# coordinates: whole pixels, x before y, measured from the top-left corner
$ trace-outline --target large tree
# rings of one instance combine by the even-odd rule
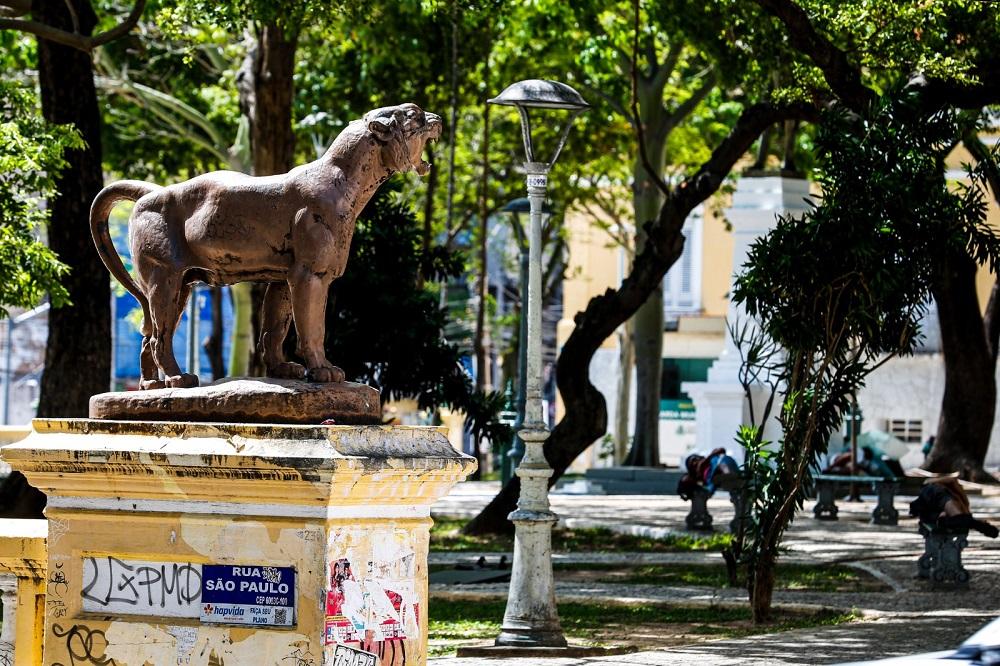
[[[67,166],[56,180],[57,195],[50,199],[49,246],[70,269],[63,282],[72,305],[50,310],[45,369],[42,377],[37,415],[41,416],[86,417],[90,395],[108,390],[111,376],[110,321],[110,296],[106,271],[91,238],[89,226],[90,204],[103,185],[100,111],[94,81],[91,51],[128,33],[141,16],[146,0],[138,0],[127,17],[110,29],[94,35],[98,19],[89,0],[12,0],[0,4],[0,29],[17,30],[37,36],[38,79],[43,117],[50,123],[74,126],[86,145],[66,152]]]
[[[560,164],[571,163],[573,168],[557,168],[553,175],[576,174],[569,182],[552,183],[552,197],[572,208],[585,210],[629,259],[646,243],[644,223],[656,216],[662,196],[656,180],[676,180],[697,167],[728,129],[717,122],[719,115],[731,112],[739,104],[729,104],[717,86],[719,58],[691,46],[667,7],[649,3],[643,7],[639,49],[633,54],[630,3],[585,1],[569,4],[545,0],[516,15],[519,28],[530,35],[529,42],[544,44],[544,70],[531,74],[566,81],[577,87],[593,107],[580,117]],[[664,322],[662,290],[656,289],[643,309],[618,330],[621,357],[615,437],[616,461],[642,465],[658,465],[658,434]],[[633,443],[629,435],[633,369],[637,374],[636,436]],[[641,151],[635,139],[638,128],[643,138]],[[508,40],[522,43],[526,39],[516,34]],[[646,162],[651,166],[655,179],[647,175]]]
[[[837,110],[827,113],[817,139],[823,200],[801,217],[780,218],[775,228],[751,246],[743,272],[737,278],[734,297],[760,325],[762,336],[751,336],[740,347],[746,361],[745,376],[769,376],[772,390],[783,394],[777,417],[782,427],[782,439],[772,448],[760,438],[766,413],[739,433],[747,452],[745,492],[749,514],[733,545],[747,572],[747,584],[755,622],[768,621],[782,535],[805,500],[817,457],[826,453],[828,442],[869,373],[896,355],[913,352],[928,297],[955,256],[969,260],[970,251],[994,267],[1000,259],[1000,240],[986,223],[983,193],[977,186],[955,191],[947,184],[940,154],[962,130],[961,114],[945,108],[928,114],[915,91],[905,88],[877,101],[864,117]]]
[[[668,153],[670,134],[687,120],[717,86],[715,63],[687,45],[683,36],[671,25],[669,10],[652,4],[641,18],[643,24],[636,51],[629,49],[631,31],[627,3],[618,3],[617,7],[578,11],[594,32],[591,43],[606,56],[600,59],[589,59],[584,70],[589,89],[596,91],[638,132],[638,145],[629,146],[632,155],[631,176],[634,230],[632,253],[641,253],[649,240],[645,227],[646,222],[655,218],[662,203],[664,192],[660,185],[668,171],[677,171],[677,166],[668,162],[680,156]],[[644,466],[659,466],[659,430],[664,324],[664,301],[661,283],[640,308],[631,322],[631,340],[622,340],[627,348],[622,356],[634,363],[636,379],[635,432],[625,464]],[[631,366],[619,368],[624,378],[619,388],[619,419],[628,419]]]
[[[837,11],[819,3],[807,3],[815,16],[827,17],[833,11],[843,40],[855,48],[850,54],[817,29],[804,7],[789,0],[759,0],[754,4],[722,0],[702,6],[695,14],[666,0],[660,4],[675,6],[674,16],[697,16],[698,22],[714,22],[723,43],[730,44],[747,63],[745,108],[728,136],[698,170],[668,190],[657,216],[646,228],[651,242],[635,259],[632,270],[620,287],[592,299],[584,311],[575,315],[576,326],[562,350],[557,365],[557,379],[567,412],[545,444],[545,453],[556,474],[549,481],[553,484],[578,455],[606,431],[607,413],[603,397],[589,381],[589,362],[602,341],[639,308],[680,254],[683,241],[680,231],[685,217],[718,188],[737,162],[765,128],[786,119],[815,119],[821,107],[833,102],[863,114],[875,99],[877,84],[908,79],[914,70],[921,71],[920,103],[933,110],[945,102],[960,108],[977,109],[1000,100],[1000,83],[989,73],[995,71],[994,50],[980,47],[989,42],[984,34],[997,29],[996,9],[980,3],[949,2],[934,17],[935,32],[919,26],[928,18],[922,3],[883,3],[880,14],[867,13],[861,2],[842,3]],[[520,487],[515,477],[466,528],[469,532],[510,531],[506,515],[515,506]],[[794,78],[766,95],[766,75],[773,67],[793,72]],[[772,23],[771,13],[781,20]],[[691,34],[706,34],[696,28]]]
[[[943,269],[934,293],[937,302],[943,352],[945,357],[945,389],[935,443],[924,464],[925,469],[936,472],[958,471],[963,478],[991,483],[996,480],[983,469],[995,417],[996,391],[995,377],[998,345],[1000,341],[1000,282],[994,282],[985,311],[981,314],[976,286],[977,262],[960,250],[952,253]],[[1000,203],[1000,174],[996,155],[990,152],[978,136],[977,125],[962,136],[962,143],[976,161],[983,174],[996,203]]]
[[[786,28],[789,45],[809,58],[842,104],[863,116],[889,83],[908,81],[927,117],[943,109],[979,111],[988,105],[1000,103],[1000,86],[995,77],[1000,57],[992,47],[1000,36],[1000,12],[993,4],[953,1],[938,3],[930,16],[921,3],[879,3],[879,13],[865,13],[857,3],[847,3],[821,13],[816,2],[784,0],[756,0]],[[993,424],[996,397],[995,372],[990,337],[984,327],[975,285],[977,266],[984,257],[959,249],[951,250],[937,271],[933,293],[937,303],[945,365],[945,388],[935,444],[927,462],[928,469],[940,472],[958,471],[965,479],[996,482],[983,468]],[[862,31],[874,21],[879,30],[863,49],[857,49]],[[963,132],[956,130],[951,146],[962,140]]]

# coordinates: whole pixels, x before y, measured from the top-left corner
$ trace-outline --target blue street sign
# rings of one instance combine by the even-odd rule
[[[294,567],[279,567],[248,565],[206,565],[202,566],[201,622],[210,623],[274,626],[295,626],[296,573]]]

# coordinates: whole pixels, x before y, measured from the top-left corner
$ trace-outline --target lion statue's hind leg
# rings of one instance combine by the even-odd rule
[[[149,286],[148,296],[152,325],[150,344],[153,360],[165,376],[165,385],[170,388],[185,388],[198,386],[199,381],[197,375],[181,372],[173,351],[173,335],[178,325],[191,288],[181,284],[180,276],[171,274],[158,266],[149,276],[144,276],[143,282]]]
[[[152,340],[152,326],[144,319],[142,328],[143,338],[141,346],[140,359],[141,376],[140,381],[140,388],[144,390],[165,388],[166,383],[159,378],[159,369],[155,362],[153,357]]]
[[[266,370],[266,376],[285,379],[305,379],[306,371],[304,365],[286,360],[283,345],[292,321],[292,310],[289,289],[286,282],[276,282],[268,284],[264,297],[262,317],[262,330],[259,343],[259,347]]]

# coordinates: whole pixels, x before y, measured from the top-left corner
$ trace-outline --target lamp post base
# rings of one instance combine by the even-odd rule
[[[503,629],[495,641],[495,646],[520,648],[543,647],[555,648],[567,646],[567,641],[560,630],[552,631],[533,629],[522,630],[510,629]]]
[[[508,601],[500,633],[494,645],[509,647],[565,647],[567,643],[562,631],[556,606],[551,558],[551,531],[558,518],[552,511],[520,508],[510,514],[509,518],[515,525],[515,542]],[[552,470],[534,468],[527,464],[519,467],[518,473],[522,480],[522,501],[546,490],[546,481]],[[534,441],[525,440],[531,449],[538,448]]]

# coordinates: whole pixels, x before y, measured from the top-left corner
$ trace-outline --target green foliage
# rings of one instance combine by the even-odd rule
[[[762,440],[760,427],[741,428],[737,438],[748,454],[744,471],[749,512],[746,534],[737,539],[735,548],[749,567],[751,599],[764,600],[759,610],[766,615],[780,539],[810,487],[813,468],[866,376],[893,355],[911,353],[919,334],[919,322],[935,280],[953,254],[966,252],[995,268],[1000,258],[1000,240],[985,219],[986,210],[978,173],[972,172],[973,187],[947,184],[942,160],[968,126],[958,114],[946,108],[928,115],[920,112],[907,90],[881,100],[866,119],[836,111],[826,115],[817,137],[823,198],[805,216],[781,218],[774,229],[751,246],[745,271],[737,278],[734,296],[760,324],[764,330],[741,341],[745,350],[744,386],[763,378],[785,394],[778,417],[785,437],[777,451]]]
[[[164,183],[175,182],[206,172],[221,169],[249,170],[249,166],[232,147],[236,141],[240,119],[235,78],[245,50],[224,31],[205,25],[188,26],[182,37],[168,35],[155,23],[143,23],[142,30],[100,49],[95,58],[95,83],[105,96],[103,142],[105,159],[120,176]]]
[[[998,258],[997,234],[984,223],[986,205],[979,187],[948,188],[941,161],[962,131],[958,115],[945,109],[927,118],[914,114],[905,98],[900,102],[885,101],[867,123],[840,113],[828,116],[818,139],[826,161],[819,178],[824,193],[822,203],[805,217],[783,220],[765,242],[756,243],[749,256],[752,267],[738,280],[736,298],[746,303],[749,313],[761,317],[774,340],[789,348],[821,351],[833,343],[862,341],[861,358],[874,359],[878,354],[910,351],[915,340],[919,315],[946,251],[967,248],[982,263],[995,264]]]
[[[201,0],[164,0],[159,7],[156,21],[177,36],[193,26],[209,23],[226,28],[238,35],[250,23],[269,23],[284,27],[289,34],[294,34],[308,24],[328,20],[348,8],[362,9],[360,3],[354,4],[339,0],[229,0],[225,1]]]
[[[55,195],[55,177],[66,164],[63,155],[65,150],[83,148],[82,138],[69,127],[48,125],[38,113],[36,100],[32,90],[16,82],[0,79],[0,316],[8,316],[8,307],[35,307],[47,292],[54,307],[69,303],[69,294],[60,282],[69,270],[39,238],[49,214],[42,206],[42,200]]]
[[[982,50],[986,45],[994,43],[999,29],[997,7],[991,3],[968,0],[940,0],[931,3],[915,1],[877,0],[850,0],[834,2],[819,0],[805,0],[798,3],[808,12],[812,21],[851,53],[857,64],[866,71],[871,81],[887,80],[889,84],[902,82],[897,77],[919,71],[928,76],[945,77],[968,80],[975,61],[989,55]]]
[[[746,627],[749,611],[743,607],[710,605],[694,606],[655,604],[628,604],[609,601],[565,602],[557,604],[562,629],[569,638],[600,644],[628,644],[638,640],[639,644],[648,648],[653,640],[648,635],[663,637],[666,646],[673,637],[688,637],[692,634],[710,635],[714,638],[730,637],[840,624],[858,619],[855,614],[826,610],[815,612],[788,612],[772,625],[756,628]],[[449,653],[448,644],[471,644],[494,638],[498,635],[506,604],[503,598],[465,600],[432,598],[429,610],[429,636],[431,653],[442,655]],[[637,633],[648,634],[640,639]]]
[[[498,392],[484,393],[474,391],[471,380],[461,364],[459,351],[444,340],[441,333],[446,323],[446,314],[432,291],[415,287],[420,268],[441,279],[457,275],[461,269],[460,257],[438,250],[426,255],[422,254],[419,228],[409,206],[388,188],[383,188],[369,203],[359,217],[351,245],[350,270],[331,287],[327,318],[327,347],[331,361],[345,370],[348,376],[380,388],[383,400],[415,397],[421,410],[447,406],[466,412],[468,428],[474,436],[496,442],[509,440],[513,435],[509,426],[500,422],[498,415],[504,405],[503,395]]]
[[[850,64],[861,71],[863,84],[882,94],[899,87],[914,73],[966,81],[995,70],[997,55],[991,47],[1000,35],[997,4],[975,0],[938,0],[930,3],[917,0],[796,0],[818,32],[846,52]],[[778,21],[755,3],[736,0],[714,0],[703,4],[697,12],[687,11],[687,0],[661,0],[659,4],[671,11],[675,21],[695,40],[699,47],[728,64],[727,72],[739,72],[740,80],[727,79],[740,86],[748,96],[772,95],[780,99],[810,99],[831,94],[821,72],[807,56],[790,46],[788,34]]]
[[[608,571],[606,565],[599,568],[595,564],[554,565],[555,570],[600,570],[606,572],[602,582],[620,584],[639,584],[669,586],[703,586],[719,588],[728,586],[727,572],[723,564],[703,564],[686,562],[682,564],[652,564]],[[892,589],[860,569],[844,565],[789,563],[778,564],[777,573],[779,588],[828,592],[888,591]]]

